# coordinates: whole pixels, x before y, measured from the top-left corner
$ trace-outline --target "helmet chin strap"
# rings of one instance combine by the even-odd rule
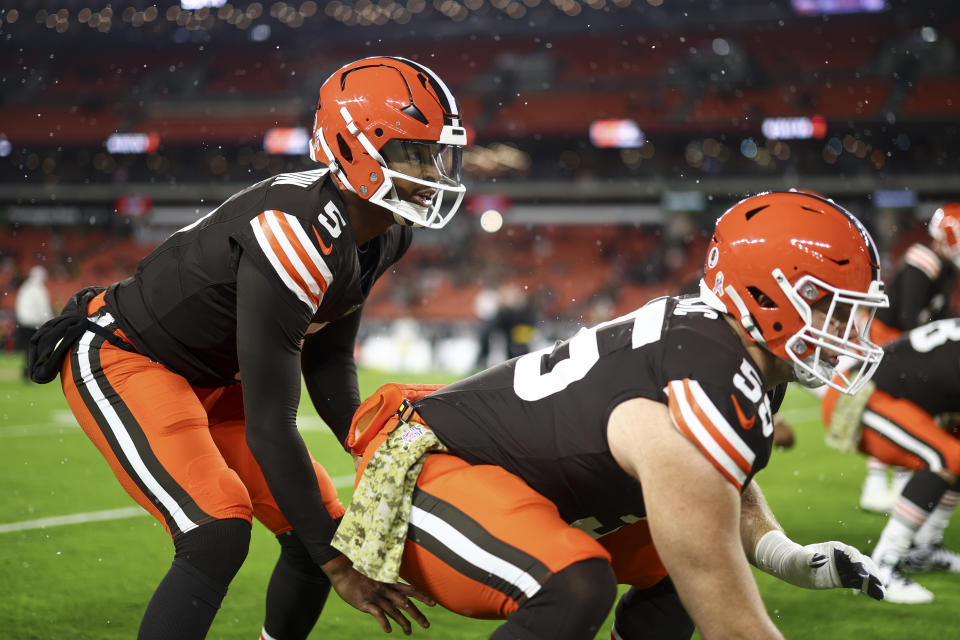
[[[425,219],[429,212],[428,208],[416,205],[407,201],[401,200],[394,200],[392,199],[388,201],[392,207],[412,216],[417,216],[421,219]],[[416,223],[412,219],[405,217],[399,212],[393,211],[392,213],[395,221],[402,226],[408,226],[422,228],[423,225]]]
[[[792,366],[796,381],[802,386],[806,388],[816,388],[825,385],[827,380],[833,379],[835,368],[819,359],[814,356],[809,356],[802,361],[807,366],[802,366],[800,362],[793,362]]]
[[[405,226],[417,228],[422,228],[422,225],[419,225],[395,212],[392,212],[393,220],[394,218],[395,223],[401,226]]]

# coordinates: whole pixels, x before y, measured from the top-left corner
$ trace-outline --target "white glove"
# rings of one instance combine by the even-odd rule
[[[810,589],[853,588],[879,600],[883,599],[884,591],[877,567],[872,559],[851,546],[837,541],[824,542],[802,546],[792,541],[781,530],[771,530],[762,536],[755,549],[756,566],[767,573],[796,586]]]

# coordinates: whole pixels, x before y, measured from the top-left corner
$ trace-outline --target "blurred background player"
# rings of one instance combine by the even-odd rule
[[[890,517],[872,553],[883,578],[887,601],[903,603],[932,602],[934,595],[902,572],[942,570],[960,573],[960,554],[942,547],[943,534],[960,496],[960,440],[953,422],[960,411],[960,319],[946,319],[920,326],[885,346],[883,359],[869,386],[854,397],[841,397],[834,388],[828,389],[822,405],[824,422],[837,437],[833,445],[849,451],[859,450],[875,457],[886,464],[901,466],[914,471],[897,498]]]
[[[47,270],[42,266],[36,265],[30,268],[28,275],[17,291],[15,306],[15,317],[16,321],[15,336],[16,348],[24,352],[23,378],[28,381],[29,375],[26,355],[30,341],[39,327],[54,316],[51,304],[50,295],[45,284],[47,277]]]
[[[769,460],[773,433],[772,417],[788,380],[854,392],[868,381],[883,352],[857,335],[856,318],[885,304],[874,241],[853,216],[830,201],[803,193],[766,193],[740,201],[718,220],[707,255],[700,297],[660,298],[624,316],[578,332],[573,338],[522,356],[437,390],[388,384],[358,409],[349,439],[358,463],[358,486],[334,543],[365,573],[385,581],[401,576],[455,613],[506,620],[490,637],[495,640],[592,639],[616,597],[616,583],[632,585],[617,607],[614,639],[690,638],[696,625],[704,637],[782,638],[765,610],[746,561],[796,586],[811,588],[852,587],[882,598],[875,566],[857,550],[838,541],[802,546],[785,537],[753,479]],[[831,379],[841,354],[859,366]]]
[[[47,348],[38,362],[54,371],[34,379],[51,379],[61,362],[53,354],[71,348],[62,364],[61,381],[71,409],[129,494],[164,525],[175,543],[175,560],[148,605],[139,630],[139,639],[203,638],[248,550],[251,520],[254,516],[275,533],[282,549],[268,588],[262,638],[305,638],[315,624],[331,585],[346,602],[374,616],[386,632],[390,616],[409,633],[407,615],[426,627],[426,620],[406,598],[418,594],[406,585],[377,584],[353,570],[350,561],[328,544],[343,510],[329,474],[311,458],[296,427],[302,375],[317,412],[343,443],[359,399],[354,346],[363,305],[375,281],[407,251],[414,226],[441,228],[456,213],[465,188],[459,182],[460,148],[467,142],[456,101],[442,80],[426,67],[402,58],[377,57],[359,60],[337,70],[320,88],[311,151],[326,168],[277,175],[236,194],[207,215],[174,234],[138,265],[135,276],[106,288],[85,289],[48,330]],[[76,325],[87,330],[58,344],[57,338]]]
[[[951,301],[956,287],[958,266],[960,262],[960,202],[946,204],[936,210],[928,225],[929,234],[932,240],[929,245],[919,242],[912,244],[905,253],[902,263],[889,282],[887,292],[890,299],[890,307],[878,311],[871,332],[871,340],[883,346],[902,333],[928,322],[957,315]],[[866,510],[889,513],[909,478],[909,472],[902,470],[895,471],[892,484],[888,486],[888,466],[872,455],[867,462],[867,471],[860,498],[860,506]]]

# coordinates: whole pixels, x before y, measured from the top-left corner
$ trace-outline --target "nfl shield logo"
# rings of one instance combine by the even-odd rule
[[[408,429],[400,437],[407,443],[413,443],[423,435],[423,430],[420,426],[416,425],[410,425]]]

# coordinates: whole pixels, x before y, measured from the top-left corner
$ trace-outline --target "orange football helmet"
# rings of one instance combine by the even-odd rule
[[[937,209],[929,223],[928,229],[932,238],[940,243],[948,258],[960,268],[960,202],[948,203]]]
[[[399,224],[437,228],[443,227],[456,212],[464,196],[465,188],[460,182],[461,152],[467,140],[457,101],[444,83],[434,72],[415,62],[400,57],[371,57],[350,63],[333,73],[320,88],[310,149],[311,158],[328,165],[340,188],[354,192],[362,198],[390,210]],[[397,180],[406,181],[404,191],[413,191],[401,198]]]
[[[736,317],[749,336],[775,355],[791,362],[798,382],[811,387],[827,384],[847,393],[855,393],[871,378],[883,355],[882,349],[865,338],[877,308],[888,305],[879,276],[878,250],[868,232],[854,216],[830,200],[809,192],[763,193],[738,202],[717,220],[700,286],[702,298],[712,307]],[[814,325],[813,307],[826,298],[825,320]],[[846,371],[838,373],[830,362],[820,356],[841,356]]]

